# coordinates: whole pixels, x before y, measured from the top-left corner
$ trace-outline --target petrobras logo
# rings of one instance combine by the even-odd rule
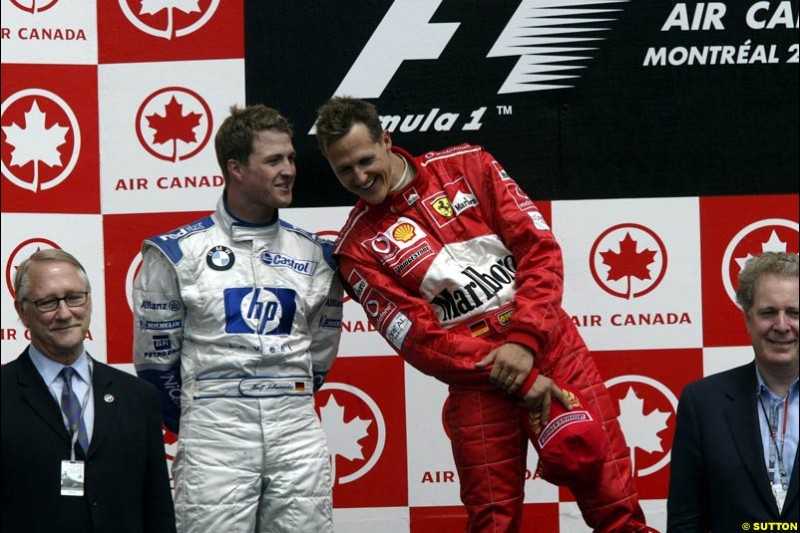
[[[280,268],[288,268],[303,275],[310,276],[314,274],[317,266],[317,262],[308,260],[300,260],[281,254],[274,254],[266,251],[261,254],[260,260],[263,264],[269,267]]]
[[[35,193],[56,187],[70,176],[78,161],[81,144],[81,132],[77,117],[67,102],[57,95],[44,89],[32,88],[15,93],[2,102],[2,129],[4,136],[2,162],[2,174],[17,186]]]
[[[296,312],[295,290],[286,288],[258,287],[245,287],[224,289],[225,321],[225,333],[232,334],[283,335],[290,335]]]
[[[592,59],[592,54],[598,47],[598,41],[604,40],[603,34],[620,15],[627,0],[572,1],[538,0],[523,0],[510,18],[485,57],[489,58],[519,57],[516,63],[498,90],[500,94],[573,88],[585,61]],[[437,60],[450,43],[460,25],[459,21],[430,23],[431,19],[442,3],[442,0],[395,0],[336,90],[335,95],[350,95],[361,98],[379,98],[404,62],[414,60]],[[434,108],[430,113],[415,118],[416,126],[407,119],[405,127],[422,131],[431,126],[446,127],[447,115]]]
[[[168,335],[154,335],[152,338],[155,350],[171,350],[172,346],[170,338]]]
[[[213,16],[220,4],[220,0],[213,0],[202,10],[199,2],[161,2],[157,1],[143,2],[132,2],[128,0],[119,0],[119,5],[124,15],[131,24],[144,33],[156,37],[171,40],[186,36],[202,28]]]

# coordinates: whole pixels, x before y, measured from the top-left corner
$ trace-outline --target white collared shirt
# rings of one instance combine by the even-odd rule
[[[770,424],[764,413],[765,409],[769,414],[773,409],[777,411],[777,417],[779,424],[777,431],[778,440],[782,447],[779,451],[787,473],[787,478],[790,480],[798,447],[798,435],[800,431],[798,396],[798,382],[797,380],[790,386],[787,403],[784,398],[779,397],[767,388],[757,367],[756,369],[758,384],[759,400],[763,402],[764,410],[760,405],[756,405],[759,419],[760,433],[763,448],[765,465],[769,466],[770,447],[772,443]],[[780,483],[780,474],[776,463],[773,479],[769,483]],[[783,434],[783,418],[787,416],[786,425],[787,432]],[[788,413],[784,413],[784,406],[788,405]]]
[[[91,375],[89,367],[89,356],[85,350],[72,365],[78,376],[72,380],[73,391],[84,409],[83,419],[89,441],[91,443],[94,421],[94,411],[93,391],[90,385]],[[29,354],[34,365],[50,391],[60,410],[63,381],[59,375],[61,371],[65,366],[45,356],[32,345],[29,346]]]

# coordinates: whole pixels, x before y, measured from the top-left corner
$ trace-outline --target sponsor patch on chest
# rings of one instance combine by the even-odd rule
[[[432,259],[437,251],[431,244],[427,234],[415,221],[405,217],[400,217],[397,221],[382,232],[373,237],[362,242],[362,246],[375,256],[381,264],[393,270],[395,275],[403,277],[421,264]]]

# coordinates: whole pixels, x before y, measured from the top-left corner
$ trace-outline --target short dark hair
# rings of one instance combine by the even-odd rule
[[[753,306],[755,289],[760,278],[768,274],[774,274],[785,277],[798,277],[800,272],[798,268],[798,254],[783,252],[764,252],[760,255],[749,258],[739,275],[739,285],[736,295],[736,301],[747,315]]]
[[[358,123],[364,124],[369,132],[373,142],[379,142],[383,134],[383,130],[378,112],[374,105],[366,101],[347,96],[338,96],[328,99],[318,110],[316,128],[316,134],[321,152],[325,155],[328,146],[348,134],[353,126]]]
[[[16,272],[13,282],[15,302],[22,302],[26,297],[30,287],[29,269],[31,265],[35,263],[56,262],[65,262],[74,266],[85,283],[87,292],[91,292],[91,286],[84,267],[72,254],[60,249],[43,249],[35,252],[21,263]]]
[[[227,161],[232,159],[245,164],[252,151],[252,146],[255,135],[264,130],[274,130],[286,133],[291,137],[293,133],[289,121],[276,110],[261,104],[256,104],[251,106],[240,108],[234,105],[230,109],[230,114],[223,122],[215,135],[215,147],[217,159],[227,185],[229,178],[227,166]]]

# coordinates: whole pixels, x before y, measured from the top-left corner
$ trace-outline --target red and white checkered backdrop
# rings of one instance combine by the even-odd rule
[[[87,346],[93,356],[132,373],[131,285],[140,264],[141,240],[193,220],[211,211],[223,185],[210,139],[231,105],[261,101],[279,108],[295,120],[297,147],[313,146],[312,119],[298,120],[284,109],[303,106],[307,117],[336,90],[346,71],[319,68],[325,81],[317,99],[273,103],[264,85],[277,84],[285,90],[313,79],[300,54],[290,60],[283,56],[290,44],[276,44],[272,64],[251,81],[262,64],[252,64],[249,16],[257,19],[262,10],[238,0],[2,0],[2,257],[4,288],[2,298],[2,363],[15,359],[28,343],[27,332],[14,313],[12,280],[18,263],[39,248],[63,248],[75,254],[88,268],[95,308]],[[798,251],[797,140],[797,67],[789,64],[790,79],[778,92],[791,92],[788,125],[793,149],[777,151],[750,141],[752,168],[763,168],[761,175],[728,164],[730,178],[753,187],[701,195],[707,176],[721,182],[719,166],[682,177],[678,195],[661,194],[670,173],[650,173],[651,189],[641,190],[628,181],[626,198],[609,198],[621,184],[590,182],[579,196],[518,178],[549,222],[561,244],[565,261],[565,305],[595,356],[619,411],[648,521],[663,531],[677,397],[687,382],[749,361],[753,354],[732,294],[744,259],[765,250]],[[457,478],[442,420],[447,387],[407,366],[370,327],[359,305],[347,300],[340,354],[316,401],[335,467],[334,512],[337,532],[449,532],[463,529]],[[314,149],[299,149],[297,206],[280,211],[285,220],[334,238],[347,217],[349,199],[309,199],[307,190],[335,181]],[[587,532],[571,494],[531,475],[526,484],[525,524],[533,531]],[[401,0],[379,7],[387,16],[365,17],[345,65],[357,65],[358,53],[395,9],[442,5],[451,11],[453,2]],[[657,11],[655,1],[649,11],[635,15],[654,19],[653,38],[669,24],[711,42],[703,31],[726,30],[693,22],[693,3],[682,20],[669,1]],[[265,31],[277,43],[287,39],[306,51],[307,39],[293,37],[301,28],[338,24],[311,2],[297,3],[307,12],[279,35]],[[751,29],[761,21],[775,33],[796,30],[797,2],[777,2],[796,12],[784,20],[776,10],[740,14]],[[525,113],[522,97],[560,107],[581,90],[580,81],[548,91],[553,103],[532,92],[515,97],[513,114]],[[691,157],[675,148],[686,132],[679,127],[662,131],[659,138],[633,140],[637,132],[628,132],[626,142],[660,144],[670,158]],[[482,123],[512,114],[511,106],[490,98]],[[517,16],[516,8],[534,9],[553,2],[510,1],[501,24]],[[394,142],[437,146],[437,138],[417,132]],[[629,122],[645,127],[649,113],[643,97]],[[755,121],[740,127],[754,129],[755,140],[769,134],[770,124]],[[707,150],[707,158],[745,157],[728,142],[725,154]],[[528,171],[523,159],[506,166],[513,178]],[[752,63],[735,61],[726,67],[746,77]],[[730,84],[728,92],[762,91],[758,86]],[[499,24],[485,43],[487,49],[506,30]],[[619,1],[614,16],[623,24],[627,6]],[[687,181],[699,184],[694,195],[680,194]],[[401,112],[413,114],[413,90],[399,97],[412,100]],[[175,453],[175,435],[165,434],[168,454]],[[531,447],[528,470],[534,472],[537,458]],[[403,51],[398,62],[413,63],[412,53]],[[648,174],[647,164],[638,159],[636,173]],[[606,141],[601,135],[591,145],[600,151]],[[490,139],[483,143],[505,162]],[[449,22],[427,8],[435,22]],[[663,103],[650,102],[656,112],[664,111]],[[691,68],[681,63],[663,68]],[[316,62],[326,51],[318,46]],[[504,92],[493,86],[492,98]],[[498,77],[501,83],[512,63]],[[671,106],[693,107],[685,101]]]

